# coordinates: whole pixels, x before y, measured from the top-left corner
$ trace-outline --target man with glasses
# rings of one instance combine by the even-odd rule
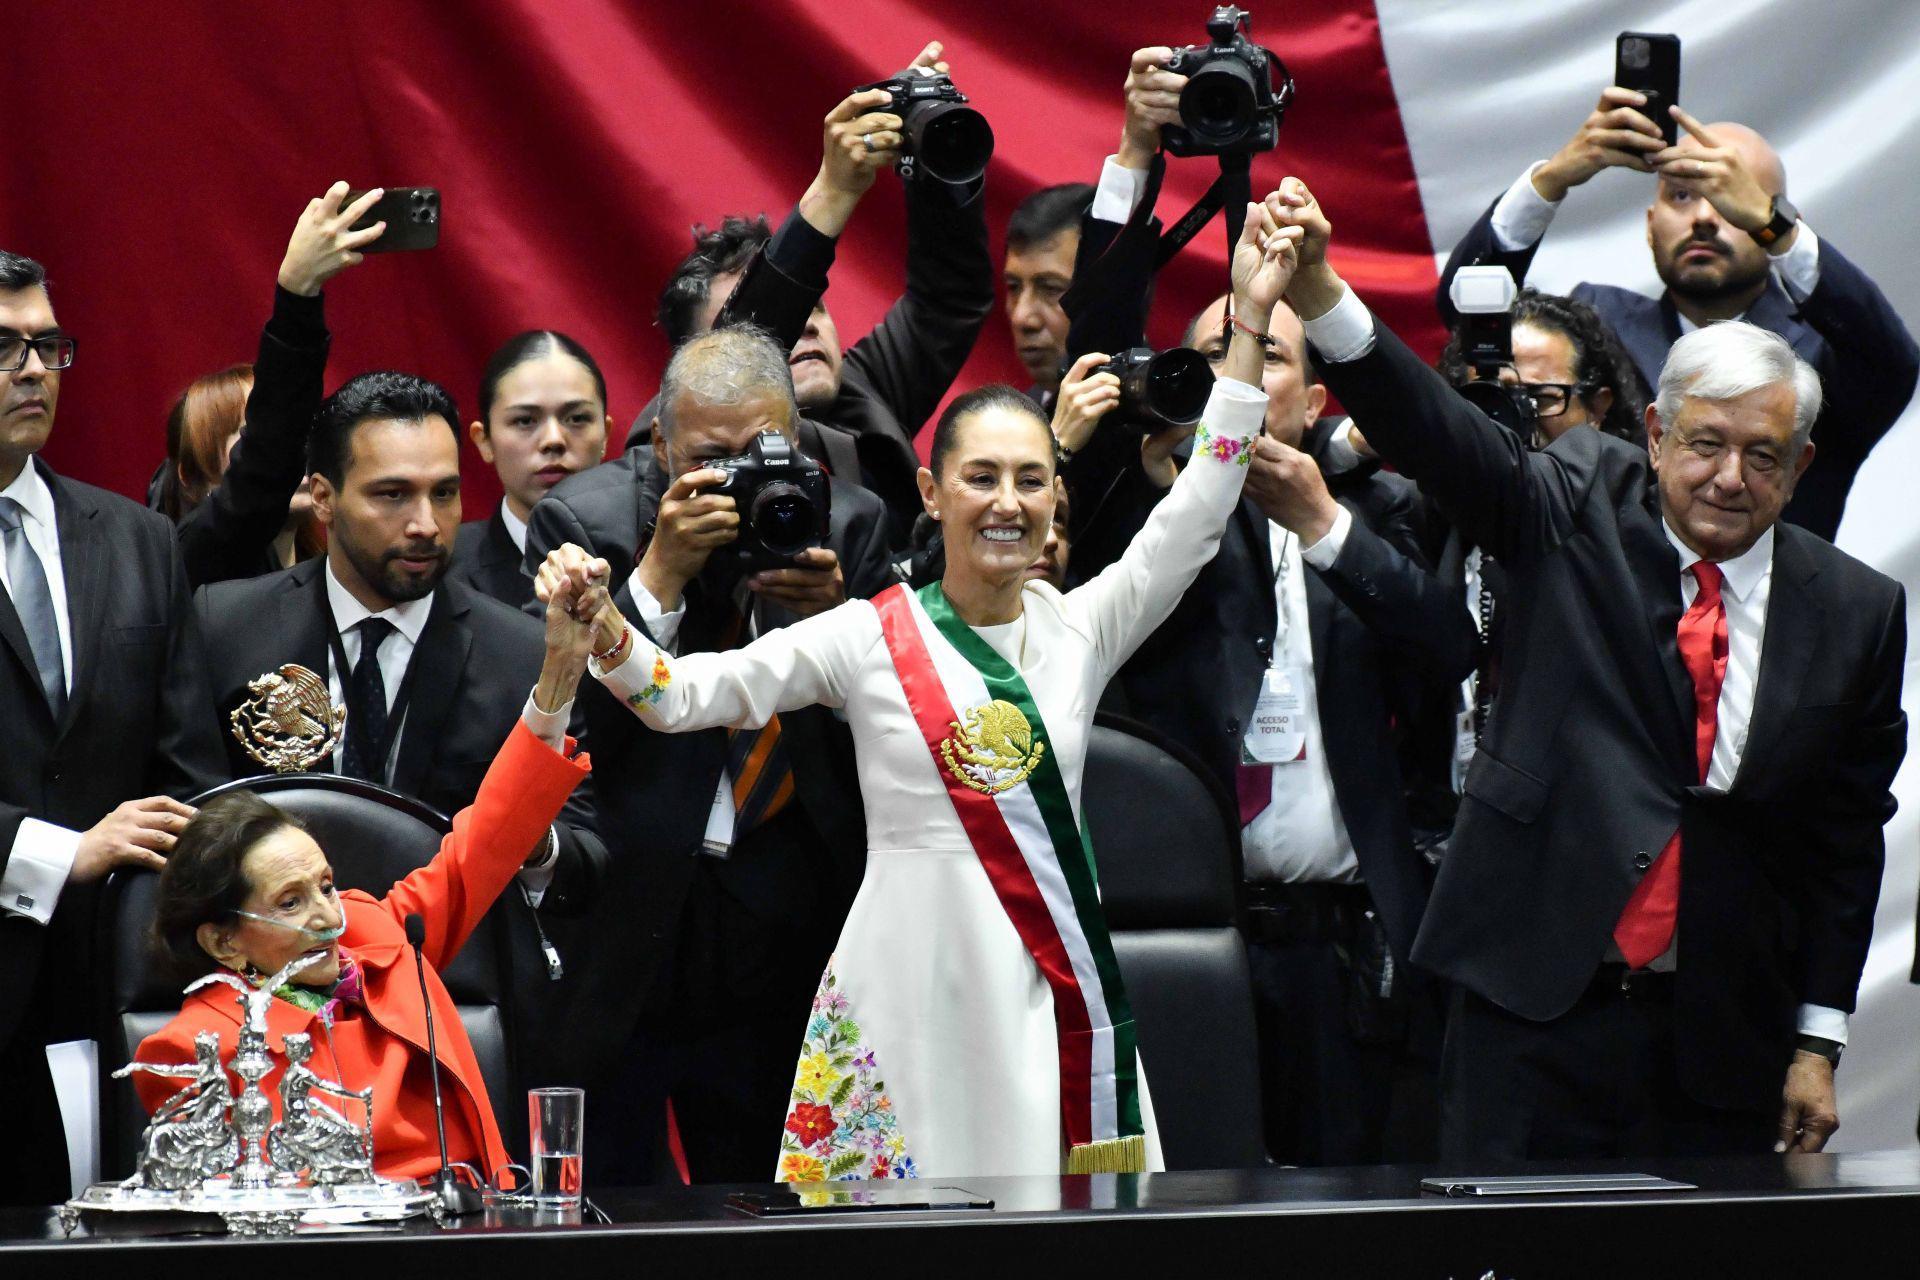
[[[1441,313],[1451,320],[1450,284],[1459,267],[1476,263],[1502,265],[1521,282],[1568,192],[1611,168],[1623,168],[1656,178],[1646,216],[1646,239],[1663,292],[1657,297],[1605,284],[1578,284],[1571,296],[1591,305],[1618,336],[1646,393],[1656,382],[1670,346],[1683,335],[1718,320],[1739,318],[1783,337],[1819,374],[1826,389],[1825,409],[1813,432],[1821,457],[1790,502],[1783,517],[1831,540],[1838,528],[1851,482],[1870,451],[1906,409],[1920,372],[1920,351],[1882,291],[1825,237],[1817,237],[1788,199],[1784,164],[1763,136],[1736,123],[1701,124],[1675,106],[1679,145],[1667,146],[1659,127],[1668,122],[1636,91],[1610,86],[1565,147],[1527,169],[1456,245],[1438,285]]]
[[[91,991],[92,887],[116,866],[158,868],[193,811],[180,802],[216,780],[220,758],[194,652],[186,582],[168,520],[125,498],[59,476],[37,457],[53,428],[63,371],[73,363],[77,344],[56,321],[41,264],[0,250],[0,726],[0,1043],[0,1090],[21,1140],[0,1164],[0,1204],[46,1204],[69,1194],[66,1146],[44,1046],[89,1035],[83,992]]]
[[[1414,961],[1456,984],[1442,1067],[1442,1151],[1450,1162],[1821,1149],[1839,1124],[1833,1082],[1868,949],[1907,724],[1901,706],[1906,604],[1901,586],[1780,517],[1812,462],[1822,382],[1782,336],[1733,320],[1683,335],[1667,355],[1641,447],[1592,431],[1569,431],[1536,453],[1470,405],[1373,318],[1326,261],[1331,227],[1304,183],[1284,180],[1274,216],[1307,231],[1290,294],[1329,385],[1382,456],[1418,483],[1507,569],[1509,625],[1499,698],[1467,775],[1459,815],[1413,950]]]

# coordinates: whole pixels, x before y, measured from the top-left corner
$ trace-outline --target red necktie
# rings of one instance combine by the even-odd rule
[[[1721,591],[1723,573],[1718,565],[1701,560],[1691,567],[1699,586],[1695,599],[1681,619],[1677,635],[1679,654],[1693,684],[1696,718],[1696,757],[1700,781],[1707,778],[1717,731],[1718,701],[1728,662],[1727,622]],[[1613,937],[1629,967],[1642,968],[1667,950],[1674,934],[1681,872],[1681,834],[1676,830],[1630,899],[1614,929]]]

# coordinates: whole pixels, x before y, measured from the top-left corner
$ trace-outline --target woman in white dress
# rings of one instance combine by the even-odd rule
[[[992,387],[958,399],[936,426],[930,467],[918,473],[924,505],[944,530],[946,576],[917,595],[900,586],[773,631],[736,650],[672,657],[623,620],[609,601],[597,616],[593,673],[656,730],[762,726],[774,714],[818,703],[842,710],[852,732],[869,838],[867,871],[818,990],[803,1040],[775,1175],[782,1180],[1134,1171],[1162,1167],[1125,998],[1108,938],[1078,806],[1089,726],[1108,678],[1164,619],[1215,549],[1239,496],[1264,413],[1261,337],[1294,269],[1297,228],[1280,228],[1265,205],[1252,205],[1231,263],[1236,329],[1224,369],[1196,433],[1192,460],[1121,559],[1091,582],[1065,594],[1026,573],[1042,553],[1054,506],[1055,445],[1044,419],[1018,392]],[[537,584],[542,599],[568,576],[582,589],[608,569],[571,544],[550,555]]]

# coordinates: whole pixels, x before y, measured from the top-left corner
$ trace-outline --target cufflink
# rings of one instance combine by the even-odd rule
[[[35,899],[29,895],[23,894],[16,894],[16,909],[25,912],[31,911],[35,905]]]

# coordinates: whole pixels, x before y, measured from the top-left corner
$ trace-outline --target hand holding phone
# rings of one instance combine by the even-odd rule
[[[397,252],[430,249],[437,245],[441,220],[441,199],[439,190],[431,187],[389,187],[352,227],[351,231],[360,231],[383,221],[387,224],[385,232],[360,248],[363,253]],[[367,193],[363,191],[352,191],[346,194],[345,203],[351,204]]]
[[[1639,92],[1646,100],[1640,111],[1659,128],[1667,146],[1676,145],[1679,127],[1669,109],[1679,103],[1680,41],[1676,34],[1621,32],[1617,39],[1614,85]]]

